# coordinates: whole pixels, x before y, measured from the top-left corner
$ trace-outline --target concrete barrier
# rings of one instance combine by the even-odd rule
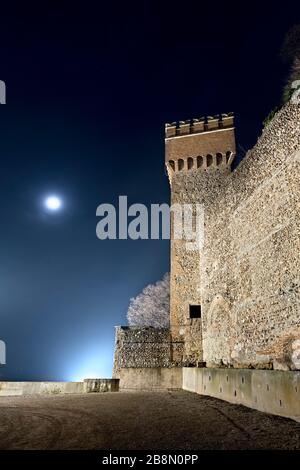
[[[0,396],[32,395],[35,394],[75,394],[95,392],[116,391],[118,390],[118,379],[88,379],[83,382],[6,382],[4,381],[0,382]]]
[[[189,368],[183,368],[182,387],[185,390],[214,397],[236,404],[240,404],[268,413],[290,418],[300,422],[300,371],[294,371],[261,370],[243,369]]]
[[[87,393],[92,393],[111,392],[115,392],[119,390],[119,379],[85,379],[84,382],[84,392]]]
[[[182,368],[173,367],[171,368],[161,368],[123,368],[119,370],[120,382],[120,390],[154,390],[177,389],[182,389]]]
[[[78,393],[83,393],[84,387],[83,382],[0,382],[0,396],[19,395],[43,394]]]

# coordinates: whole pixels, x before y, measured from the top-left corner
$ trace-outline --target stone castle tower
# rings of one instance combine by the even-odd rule
[[[146,327],[116,327],[114,377],[120,378],[120,387],[124,389],[183,389],[241,404],[264,411],[300,420],[299,395],[300,383],[300,105],[290,100],[275,116],[263,131],[256,144],[235,168],[231,168],[236,152],[233,116],[227,115],[166,125],[165,156],[171,191],[171,204],[179,206],[190,205],[203,208],[201,226],[203,238],[190,249],[189,232],[180,238],[171,226],[171,284],[170,329]],[[190,211],[189,222],[197,223],[197,217]]]
[[[177,122],[165,126],[165,152],[166,166],[171,188],[171,204],[192,204],[196,202],[202,204],[205,212],[206,208],[205,199],[212,197],[215,188],[224,185],[224,181],[231,171],[231,167],[236,151],[233,114],[223,114],[217,116]],[[171,236],[171,284],[170,317],[172,345],[172,362],[182,365],[200,365],[203,361],[202,332],[202,316],[205,311],[205,307],[201,283],[201,252],[189,251],[186,246],[185,240],[176,240]],[[210,216],[204,212],[204,217]]]

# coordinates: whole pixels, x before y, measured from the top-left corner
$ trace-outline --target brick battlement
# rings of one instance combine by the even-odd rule
[[[166,166],[170,181],[171,182],[172,177],[179,172],[189,170],[206,171],[210,171],[220,170],[227,173],[231,171],[231,165],[236,153],[236,149],[234,127],[234,117],[233,113],[229,113],[215,116],[185,121],[175,122],[166,125],[165,153],[166,157]]]
[[[190,119],[190,120],[174,122],[165,124],[165,138],[167,139],[177,137],[184,135],[191,134],[203,133],[217,130],[222,129],[233,128],[234,124],[234,113],[229,113],[227,114],[223,114],[198,118]]]

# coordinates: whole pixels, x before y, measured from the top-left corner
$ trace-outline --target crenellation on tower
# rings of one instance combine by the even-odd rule
[[[207,132],[207,131],[234,127],[234,113],[231,113],[225,114],[218,114],[214,116],[209,116],[178,121],[173,121],[175,122],[165,124],[165,138],[171,138],[183,135],[199,133]]]

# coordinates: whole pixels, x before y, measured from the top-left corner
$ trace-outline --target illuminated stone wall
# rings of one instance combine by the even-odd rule
[[[229,150],[234,154],[235,148],[230,148],[232,135],[230,130],[210,132],[214,137],[213,162],[209,167],[197,166],[197,157],[201,155],[201,140],[205,134],[205,152],[210,152],[207,142],[208,132],[194,136],[173,136],[166,138],[166,159],[171,188],[172,202],[192,202],[203,203],[205,212],[204,245],[199,253],[187,252],[183,241],[172,241],[171,258],[171,332],[173,341],[183,341],[185,346],[176,358],[184,363],[197,364],[203,360],[208,366],[219,366],[288,369],[300,369],[300,239],[300,106],[288,103],[275,117],[265,130],[253,149],[249,151],[237,169],[231,173],[226,155]],[[201,304],[201,319],[189,319],[189,304]],[[178,162],[175,144],[180,139],[180,158],[185,162],[181,169],[170,161]],[[215,151],[223,156],[223,161],[218,165]],[[194,164],[187,165],[189,157],[193,157]],[[187,143],[186,154],[183,149],[185,138]],[[225,142],[216,142],[216,135]],[[191,137],[195,141],[191,148],[190,141]]]
[[[167,329],[161,329],[149,327],[139,328],[141,327],[130,327],[118,326],[116,328],[114,366],[113,377],[118,378],[120,369],[127,368],[147,368],[172,367],[170,352],[170,331]]]

